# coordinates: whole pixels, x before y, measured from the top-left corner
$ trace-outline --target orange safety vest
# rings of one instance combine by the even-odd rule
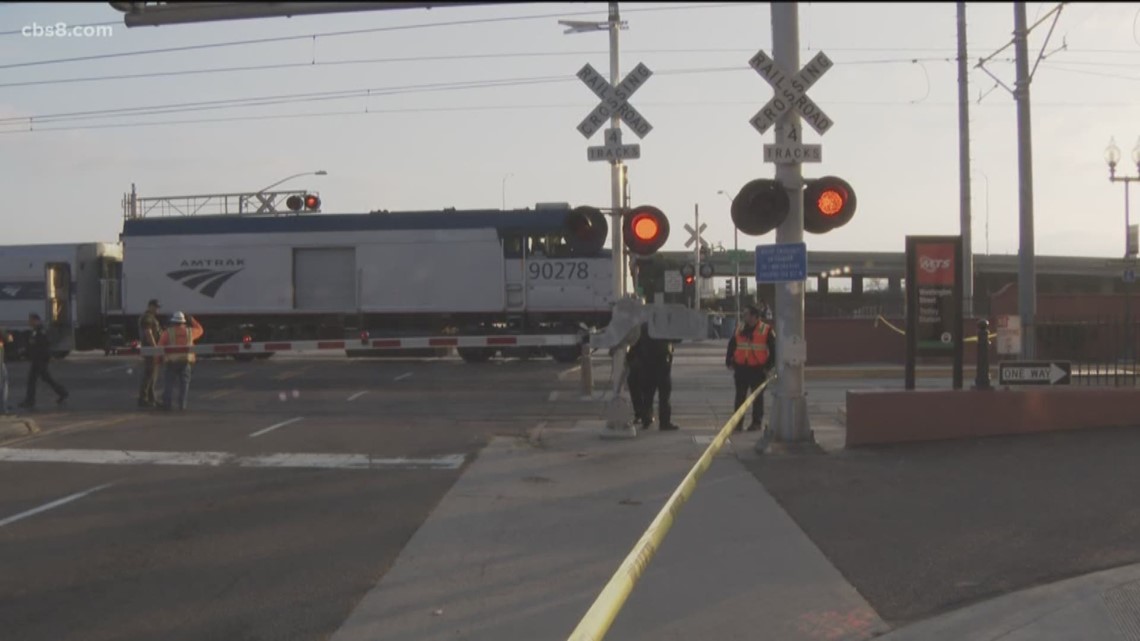
[[[166,339],[165,344],[172,347],[193,346],[193,336],[191,328],[185,325],[176,325],[165,330],[167,341]],[[187,353],[181,353],[165,354],[164,356],[167,362],[187,362],[193,364],[196,360],[196,355],[192,352]]]
[[[736,365],[751,367],[759,367],[765,365],[769,357],[769,352],[767,344],[770,328],[767,324],[760,321],[750,334],[745,334],[743,327],[736,331],[736,342],[734,354],[734,361]]]

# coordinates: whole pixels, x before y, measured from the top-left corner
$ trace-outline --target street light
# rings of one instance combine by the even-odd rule
[[[739,230],[734,228],[734,251],[733,255],[734,273],[735,312],[738,323],[740,318],[740,287],[738,249],[738,236]],[[724,196],[728,200],[731,208],[732,198],[725,190],[718,190],[718,194]]]
[[[1133,162],[1137,167],[1137,176],[1116,176],[1116,166],[1121,158],[1121,152],[1114,139],[1110,137],[1110,142],[1104,153],[1104,157],[1109,169],[1109,177],[1111,182],[1123,182],[1125,187],[1125,238],[1126,242],[1125,261],[1134,260],[1138,249],[1133,242],[1133,233],[1130,221],[1130,182],[1140,180],[1140,138],[1131,154]],[[1125,320],[1126,330],[1125,335],[1126,343],[1125,358],[1131,361],[1133,352],[1131,310],[1131,284],[1126,278],[1125,287]]]
[[[327,171],[323,170],[319,170],[315,172],[304,172],[289,176],[274,183],[264,188],[260,189],[257,193],[262,193],[292,179],[304,176],[312,175],[319,176],[327,176]]]

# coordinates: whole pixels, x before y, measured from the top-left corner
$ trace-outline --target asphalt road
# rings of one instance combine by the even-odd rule
[[[25,641],[325,639],[336,630],[365,592],[377,582],[422,522],[492,435],[524,435],[538,423],[596,414],[591,404],[550,402],[558,393],[572,399],[579,389],[574,370],[550,361],[509,361],[472,367],[457,360],[382,361],[335,358],[276,358],[261,362],[203,361],[194,370],[189,411],[169,414],[136,410],[137,358],[80,357],[53,364],[54,375],[72,391],[67,407],[34,414],[43,433],[0,448],[0,638]],[[12,364],[13,398],[21,400],[26,364]],[[55,398],[41,388],[41,408]]]
[[[766,457],[749,463],[751,470],[805,532],[886,621],[896,625],[924,618],[1010,591],[1140,561],[1140,442],[1140,430],[1102,430],[870,448],[825,455]]]

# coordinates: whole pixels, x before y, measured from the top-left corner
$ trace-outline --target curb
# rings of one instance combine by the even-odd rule
[[[0,443],[10,440],[18,439],[39,433],[40,429],[33,419],[28,418],[6,417],[0,417]]]

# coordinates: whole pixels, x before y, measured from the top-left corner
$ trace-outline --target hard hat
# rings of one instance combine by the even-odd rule
[[[177,324],[182,324],[186,323],[186,317],[182,311],[178,311],[173,314],[171,318],[171,322]]]

